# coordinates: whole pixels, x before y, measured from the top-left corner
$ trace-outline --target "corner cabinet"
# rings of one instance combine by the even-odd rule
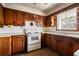
[[[11,55],[11,41],[10,37],[0,37],[0,56],[4,56]]]
[[[23,35],[13,35],[15,36],[11,36],[12,43],[11,41],[12,48],[11,51],[12,49],[12,54],[13,54],[24,51],[25,43],[25,36]]]
[[[3,10],[4,10],[1,4],[0,5],[0,26],[4,25],[4,14]]]
[[[45,26],[46,24],[45,20],[45,16],[42,16],[34,14],[33,16],[35,21],[38,22],[40,26]]]

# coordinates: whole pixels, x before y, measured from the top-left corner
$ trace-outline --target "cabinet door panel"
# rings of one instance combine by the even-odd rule
[[[56,50],[57,48],[56,36],[55,35],[51,35],[51,42],[50,40],[51,44],[51,49]]]
[[[13,25],[14,21],[14,10],[6,8],[5,9],[5,24],[8,25]]]
[[[0,5],[0,25],[4,25],[4,17],[3,8],[1,4]]]
[[[46,44],[50,49],[51,45],[51,41],[50,43],[51,39],[51,38],[50,34],[46,34]]]
[[[16,16],[15,25],[24,25],[24,12],[18,11],[16,11]]]
[[[76,52],[79,48],[79,39],[72,38],[72,53],[73,55],[75,51]]]
[[[43,46],[46,46],[46,34],[41,34],[41,42]]]
[[[10,51],[11,47],[10,44],[11,46],[10,41],[11,43],[10,37],[0,37],[0,56],[4,56],[2,55],[6,56],[11,54],[11,49]]]
[[[24,15],[24,19],[25,21],[29,20],[33,20],[34,18],[33,19],[33,14],[29,13],[25,13]]]
[[[71,44],[69,39],[71,39],[69,37],[61,36],[57,36],[57,48],[58,50],[57,51],[62,55],[71,55],[71,50],[70,52],[71,48]]]
[[[12,36],[12,52],[13,54],[19,52],[24,51],[24,46],[25,42],[24,44],[25,38],[24,36]]]

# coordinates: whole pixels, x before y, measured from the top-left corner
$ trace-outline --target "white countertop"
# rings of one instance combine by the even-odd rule
[[[71,37],[75,38],[79,38],[79,34],[74,34],[66,33],[54,32],[43,32],[41,33],[53,34],[58,35]]]
[[[23,33],[3,33],[1,34],[0,32],[0,37],[9,37],[13,35],[26,35]]]

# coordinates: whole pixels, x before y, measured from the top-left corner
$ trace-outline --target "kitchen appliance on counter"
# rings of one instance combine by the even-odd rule
[[[41,34],[42,28],[39,26],[38,26],[36,22],[32,21],[26,21],[25,24],[25,31],[27,38],[27,42],[26,40],[27,44],[26,43],[27,47],[27,52],[29,52],[33,50],[35,50],[41,48]]]

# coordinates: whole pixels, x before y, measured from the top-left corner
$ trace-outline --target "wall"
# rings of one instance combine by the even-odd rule
[[[45,31],[50,32],[58,32],[62,33],[75,34],[79,34],[79,31],[58,31],[56,30],[56,26],[54,27],[53,28],[50,24],[50,26],[45,28]],[[73,8],[76,7],[78,7],[79,5],[79,3],[74,3],[76,4],[72,4],[72,5],[62,9],[56,12],[51,14],[48,16],[46,16],[50,18],[48,19],[47,20],[47,21],[50,20],[50,19],[52,15],[56,15],[63,12]],[[53,12],[53,11],[52,10],[52,12]]]

